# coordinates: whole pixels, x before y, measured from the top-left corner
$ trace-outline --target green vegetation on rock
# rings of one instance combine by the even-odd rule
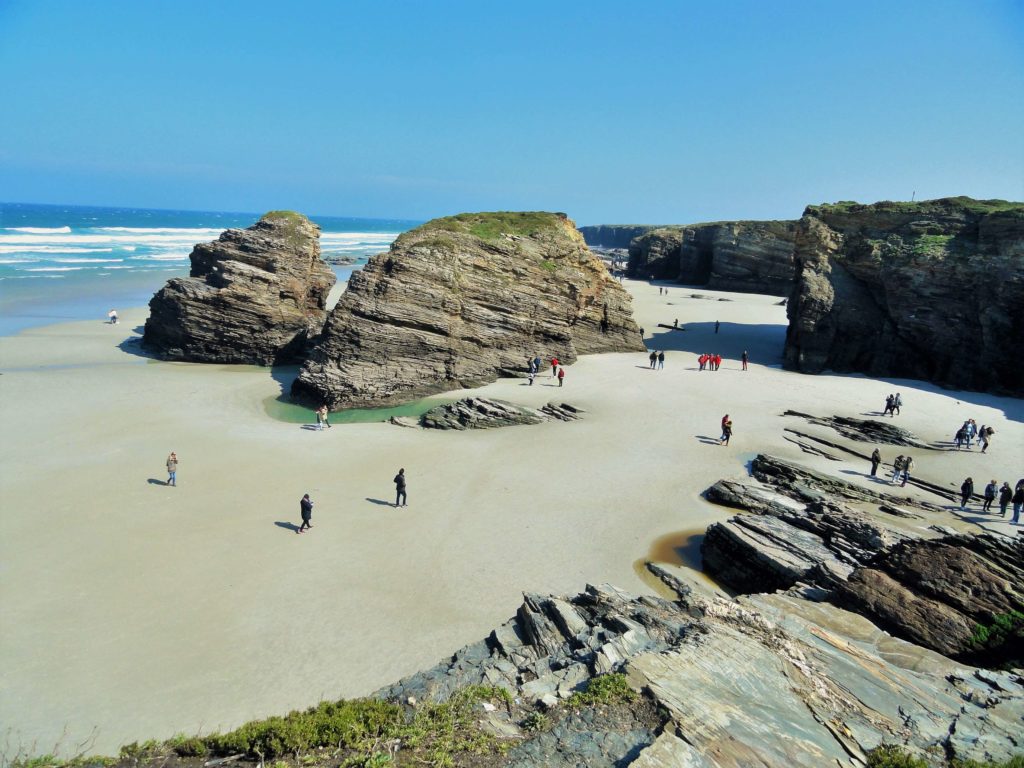
[[[860,212],[870,209],[906,213],[915,213],[933,210],[937,207],[953,205],[962,207],[975,213],[1019,212],[1024,215],[1024,203],[1001,200],[978,200],[964,196],[918,201],[881,201],[869,204],[860,203],[855,201],[842,201],[811,206],[807,208],[807,213],[844,214]]]
[[[990,625],[976,625],[971,639],[974,644],[981,646],[987,645],[992,646],[1002,646],[1013,634],[1024,635],[1024,613],[1016,611],[1011,611],[1007,613],[995,615]]]
[[[412,232],[422,232],[436,229],[453,232],[464,232],[489,242],[499,241],[504,235],[528,237],[547,232],[557,232],[565,220],[565,214],[542,212],[487,212],[485,213],[463,213],[430,221]]]
[[[582,707],[634,701],[638,695],[629,685],[626,676],[620,673],[614,673],[594,677],[590,679],[585,689],[574,694],[566,700],[565,705],[569,707]]]
[[[920,757],[916,757],[901,746],[893,745],[882,745],[868,752],[867,768],[930,768],[933,764]],[[950,762],[943,761],[939,764],[954,768],[1024,768],[1024,755],[1017,755],[1006,761],[978,761],[971,759],[963,760],[955,758]]]
[[[949,242],[953,239],[954,235],[923,235],[918,237],[913,246],[912,251],[915,256],[935,257],[943,255],[946,251]]]
[[[291,210],[276,210],[265,213],[260,220],[284,225],[285,236],[288,242],[292,247],[299,248],[304,246],[308,238],[306,234],[302,232],[303,226],[312,224],[308,218],[302,214]]]

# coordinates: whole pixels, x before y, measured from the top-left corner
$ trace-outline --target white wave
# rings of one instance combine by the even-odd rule
[[[153,254],[133,257],[133,260],[140,261],[152,260],[161,261],[187,261],[189,258],[189,254],[175,253],[177,254]]]
[[[51,260],[57,263],[114,263],[123,262],[123,259],[102,259],[80,258],[57,258]]]
[[[82,267],[35,267],[26,269],[23,271],[34,272],[52,272],[75,271],[85,269]]]
[[[191,234],[163,235],[105,235],[95,234],[53,235],[49,236],[20,234],[18,235],[0,235],[0,244],[37,246],[50,245],[119,245],[123,244],[134,245],[160,244],[173,245],[193,245],[199,240],[209,239]]]
[[[36,234],[53,234],[70,233],[72,229],[68,226],[61,227],[54,228],[36,227],[15,227],[5,228],[6,231],[11,231]]]
[[[112,248],[84,248],[55,245],[39,245],[28,247],[17,245],[0,245],[0,253],[39,253],[62,254],[89,253],[108,253],[112,251]]]
[[[150,228],[130,227],[93,227],[92,229],[98,232],[120,232],[142,234],[171,234],[207,236],[211,234],[215,236],[224,231],[224,227],[216,228],[185,228],[163,227]]]
[[[398,237],[399,233],[377,233],[349,232],[343,233],[325,232],[321,234],[321,242],[360,242],[389,243]]]
[[[38,263],[41,259],[0,259],[0,264],[23,264]]]

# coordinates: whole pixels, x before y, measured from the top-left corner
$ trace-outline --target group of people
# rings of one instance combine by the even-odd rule
[[[993,504],[998,500],[1001,516],[1005,517],[1009,504],[1013,503],[1013,511],[1012,524],[1019,524],[1021,512],[1024,507],[1024,479],[1019,480],[1013,490],[1007,482],[1003,482],[1001,488],[996,480],[992,479],[986,486],[983,492],[982,512],[990,512]],[[967,508],[974,493],[974,485],[972,477],[967,477],[961,486],[961,509]]]
[[[651,351],[649,356],[650,366],[651,369],[664,369],[665,354],[664,351]]]
[[[899,414],[902,404],[901,393],[890,394],[886,397],[883,415],[889,415],[892,417]]]
[[[552,372],[550,377],[558,379],[558,387],[563,386],[565,375],[565,367],[561,366],[558,358],[553,356],[550,361]],[[542,362],[540,356],[536,356],[528,361],[528,375],[527,375],[529,386],[533,385],[536,377],[539,373]]]
[[[893,463],[893,472],[891,480],[891,484],[898,484],[902,487],[906,486],[914,466],[914,461],[911,456],[898,455]],[[879,454],[877,448],[872,456],[872,475],[875,475],[877,464],[875,460],[875,454]]]
[[[982,425],[979,429],[974,419],[967,419],[954,435],[954,443],[958,451],[963,447],[971,451],[971,442],[976,439],[982,447],[982,453],[986,452],[990,442],[991,437],[994,433],[994,429],[990,426]]]
[[[704,353],[698,357],[699,369],[700,371],[709,370],[718,370],[722,361],[722,356],[718,354],[712,354]]]

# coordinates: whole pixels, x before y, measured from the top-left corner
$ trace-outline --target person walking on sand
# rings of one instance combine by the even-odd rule
[[[876,475],[877,469],[882,460],[880,452],[878,448],[875,448],[870,458],[871,466],[870,476],[875,477]]]
[[[1017,482],[1012,498],[1013,510],[1012,524],[1019,524],[1021,511],[1024,506],[1024,478]]]
[[[990,443],[991,437],[994,433],[994,429],[990,426],[983,426],[979,433],[979,440],[982,445],[982,453],[985,454]]]
[[[320,407],[315,410],[316,423],[316,427],[317,431],[323,431],[323,417]]]
[[[166,466],[168,474],[168,479],[165,485],[176,487],[176,473],[178,465],[178,459],[175,452],[173,450],[169,455],[166,462]]]
[[[664,369],[664,365],[665,357],[664,351],[660,351],[658,355],[658,370]]]
[[[300,526],[295,532],[300,535],[304,530],[312,528],[311,519],[313,508],[313,504],[307,492],[300,501],[300,513],[302,522]]]
[[[714,330],[715,334],[718,334],[720,326],[720,324],[718,320],[716,320],[715,323]]]
[[[557,372],[559,364],[557,357],[552,357],[551,360],[552,372],[551,376],[553,377],[557,376]]]
[[[893,473],[891,481],[891,484],[896,484],[903,470],[904,456],[899,454],[893,462]]]
[[[119,320],[118,315],[116,309],[111,309],[108,313],[108,318],[109,324],[118,324]]]
[[[728,446],[732,435],[733,423],[727,414],[723,419],[722,426],[722,436],[719,442],[723,445]]]
[[[538,374],[542,363],[542,361],[539,355],[536,355],[533,362],[534,368],[534,372]]]
[[[676,318],[673,325],[674,329],[678,329],[678,318]]]
[[[961,486],[961,499],[960,508],[965,510],[974,492],[974,486],[972,477],[967,477]]]
[[[403,506],[407,506],[406,481],[406,477],[404,473],[404,468],[400,468],[399,473],[395,476],[394,481],[396,488],[396,498],[395,507]]]
[[[999,497],[1000,513],[1001,517],[1005,517],[1008,506],[1013,496],[1013,492],[1008,482],[1004,482],[999,492]]]
[[[742,371],[748,371],[748,366],[749,358],[748,353],[745,349],[742,353],[741,357]]]
[[[530,386],[533,386],[536,375],[535,373],[532,369],[528,375],[528,381]]]
[[[565,368],[561,367],[558,372],[558,386],[562,388],[565,375]]]
[[[993,478],[988,485],[986,485],[984,492],[984,502],[982,508],[982,512],[990,512],[998,491],[998,482]]]
[[[885,400],[885,405],[884,410],[882,415],[892,415],[894,404],[894,395],[890,393]]]
[[[658,355],[657,351],[651,351],[649,356],[650,366],[651,369],[655,369]]]
[[[901,395],[898,391],[894,396],[893,403],[893,416],[900,414],[900,409],[902,405],[902,400]]]
[[[914,462],[911,456],[907,456],[904,458],[903,469],[901,487],[905,487],[909,479],[911,472],[914,468]]]
[[[332,426],[329,421],[329,409],[326,403],[321,406],[323,424],[329,428],[333,427]]]

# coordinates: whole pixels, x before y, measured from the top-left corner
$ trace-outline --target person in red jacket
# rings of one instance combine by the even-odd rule
[[[559,364],[557,357],[552,357],[551,361],[552,371],[552,377],[556,377]]]
[[[565,375],[565,371],[564,367],[559,368],[557,377],[558,379],[558,383],[559,387],[563,387],[563,382]]]

